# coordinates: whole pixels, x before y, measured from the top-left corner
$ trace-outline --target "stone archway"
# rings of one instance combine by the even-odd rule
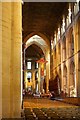
[[[25,37],[24,42],[25,43],[28,41],[26,40],[30,40],[28,39],[35,35],[37,35],[44,39],[49,48],[50,48],[50,43],[48,38],[43,34],[39,32],[33,32],[31,33]]]
[[[50,47],[48,42],[46,42],[46,40],[43,39],[43,38],[37,35],[33,35],[33,34],[31,34],[32,37],[31,38],[29,38],[30,36],[28,36],[26,39],[29,38],[26,42],[25,44],[26,44],[26,48],[25,48],[25,51],[30,46],[34,44],[37,45],[38,47],[40,47],[44,54],[45,60],[47,60],[48,61],[47,64],[45,64],[45,70],[46,70],[46,92],[48,92],[48,86],[49,86],[49,78],[50,78],[50,52],[49,52],[50,51]],[[39,81],[42,80],[41,74],[40,76],[41,73],[39,69]],[[33,36],[32,35],[33,35]],[[41,67],[41,66],[40,67]],[[40,86],[40,85],[39,86]]]

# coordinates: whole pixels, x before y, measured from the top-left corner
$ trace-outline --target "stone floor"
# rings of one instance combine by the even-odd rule
[[[24,105],[24,110],[25,120],[59,120],[57,119],[61,120],[59,119],[64,120],[62,119],[66,120],[64,119],[68,120],[66,119],[70,120],[74,120],[72,119],[78,120],[76,119],[80,120],[80,107],[78,106],[77,106],[70,104],[65,103],[54,100],[51,100],[47,98],[42,99],[44,98],[25,98],[24,100],[23,107]]]

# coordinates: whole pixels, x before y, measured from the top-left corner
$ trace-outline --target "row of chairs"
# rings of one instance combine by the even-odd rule
[[[29,109],[31,108],[25,108],[24,112],[25,114],[25,119],[28,120],[50,120],[65,119],[76,119],[74,120],[79,119],[80,119],[80,109],[76,108],[67,108],[69,109],[65,108],[35,108]]]

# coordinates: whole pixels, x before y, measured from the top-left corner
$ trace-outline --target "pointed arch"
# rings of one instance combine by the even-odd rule
[[[50,49],[50,43],[48,38],[43,34],[39,32],[33,32],[31,33],[25,37],[24,42],[25,43],[26,43],[28,39],[35,35],[37,35],[41,37],[41,38],[45,40],[46,43],[49,47]]]
[[[41,48],[45,56],[48,50],[49,52],[49,46],[48,45],[43,38],[37,35],[33,35],[33,36],[29,38],[26,42],[26,50],[30,45],[34,44]]]

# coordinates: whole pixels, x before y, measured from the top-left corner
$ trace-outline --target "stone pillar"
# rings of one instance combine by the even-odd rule
[[[66,50],[67,49],[63,48],[63,62],[66,58]]]
[[[63,60],[63,44],[61,40],[61,64]]]
[[[11,117],[10,114],[10,99],[11,101],[10,96],[11,89],[10,89],[11,73],[11,61],[12,63],[11,58],[11,49],[14,49],[12,48],[11,47],[11,40],[12,42],[11,37],[11,31],[12,27],[11,29],[12,20],[11,13],[12,15],[11,10],[11,3],[3,2],[2,5],[2,116],[3,118],[7,118]]]
[[[77,96],[80,97],[80,52],[78,54],[78,79],[77,86],[78,84],[77,92]],[[77,31],[78,35],[78,51],[80,51],[80,17],[79,18],[77,22],[78,26],[78,33]],[[77,73],[77,72],[76,71],[76,73]]]
[[[21,73],[21,60],[22,49],[21,51],[22,45],[22,30],[21,32],[22,25],[22,21],[21,16],[22,18],[21,10],[22,10],[20,2],[3,2],[2,5],[2,118],[15,118],[20,117],[21,109],[21,82],[22,78]],[[0,88],[1,90],[1,86]],[[1,109],[1,105],[0,107]]]
[[[27,87],[28,80],[27,79],[27,72],[28,71],[24,70],[24,89],[28,88]]]
[[[67,95],[69,98],[70,94],[70,87],[69,89],[70,85],[70,60],[68,60],[67,63],[67,91],[68,95]]]
[[[75,70],[76,76],[75,75],[76,78],[76,89],[77,93],[76,93],[78,98],[79,96],[80,98],[80,59],[79,61],[80,57],[80,51],[79,53],[80,49],[80,17],[79,19],[75,21],[74,28],[74,41],[75,39],[74,44],[74,50],[76,54],[75,57],[75,68],[76,72]]]
[[[67,73],[67,95],[69,98],[69,88],[70,76],[70,67],[69,63],[70,65],[70,60],[67,58],[69,58],[70,49],[69,46],[69,33],[67,33],[66,36],[66,59],[68,59],[67,62],[66,60]]]
[[[36,87],[35,78],[35,71],[33,70],[32,74],[33,72],[32,77],[33,86],[32,86],[34,91],[35,89],[36,91]]]
[[[13,2],[12,5],[13,6],[12,13],[12,30],[11,28],[12,32],[12,35],[11,40],[12,38],[11,45],[11,51],[12,49],[11,56],[11,68],[12,66],[11,73],[12,71],[11,78],[11,84],[10,82],[11,86],[11,91],[12,89],[11,94],[11,107],[13,107],[12,116],[14,118],[20,117],[21,113],[21,103],[22,105],[21,100],[21,78],[22,80],[21,76],[22,78],[21,73],[21,59],[22,49],[21,51],[22,45],[22,13],[21,15],[22,11],[21,2]]]
[[[77,97],[79,97],[80,99],[80,67],[78,71],[78,77],[77,75],[78,80],[77,85]]]
[[[61,75],[62,75],[61,84],[61,91],[63,91],[64,87],[64,82],[63,75],[64,77],[64,72],[63,68],[64,64],[62,62],[61,67],[61,72],[62,70]]]
[[[49,88],[49,84],[50,74],[50,58],[49,49],[46,55],[46,59],[48,62],[46,64],[46,92],[48,93]]]
[[[0,1],[0,120],[2,117],[2,3]]]
[[[41,75],[40,70],[40,65],[39,63],[38,74],[38,90],[40,93],[40,73]]]

